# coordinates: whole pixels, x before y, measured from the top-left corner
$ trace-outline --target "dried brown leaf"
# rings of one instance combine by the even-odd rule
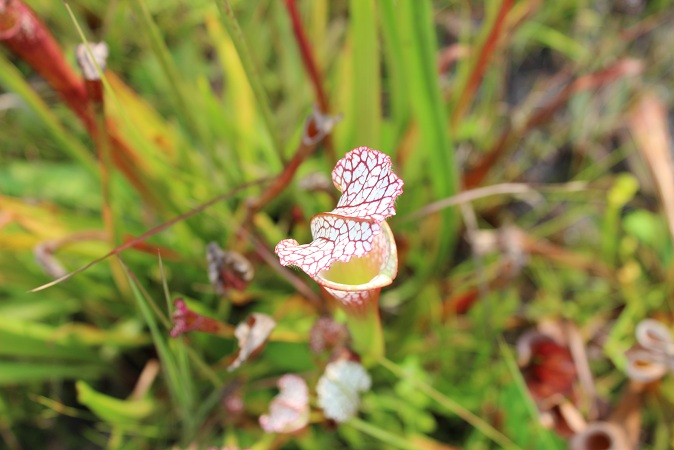
[[[668,130],[667,119],[667,111],[661,99],[652,93],[648,93],[642,97],[628,118],[628,125],[638,150],[643,157],[652,175],[655,186],[663,207],[671,235],[674,239],[674,179],[672,175],[674,171],[674,162],[671,152],[671,136]]]

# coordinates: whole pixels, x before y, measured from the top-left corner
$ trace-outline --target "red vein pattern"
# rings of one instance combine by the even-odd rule
[[[311,244],[300,245],[296,240],[288,239],[279,242],[275,250],[283,266],[294,265],[299,267],[314,279],[321,271],[329,269],[335,261],[347,262],[353,257],[363,256],[373,249],[373,240],[381,231],[380,222],[395,214],[394,200],[402,193],[403,181],[391,169],[391,158],[385,154],[367,147],[359,147],[347,153],[344,158],[338,161],[332,173],[333,184],[342,194],[336,208],[330,212],[318,214],[312,218],[311,229],[314,240]]]

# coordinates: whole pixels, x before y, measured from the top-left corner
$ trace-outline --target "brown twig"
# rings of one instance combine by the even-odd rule
[[[111,256],[116,255],[129,248],[136,246],[150,237],[170,228],[174,225],[203,211],[219,202],[233,197],[251,187],[261,185],[269,180],[265,178],[256,180],[242,185],[226,193],[217,196],[195,208],[155,227],[135,238],[131,239],[100,257],[92,261],[76,270],[66,274],[53,281],[30,290],[29,292],[37,292],[53,286],[62,282],[84,271],[105,260]]]
[[[326,115],[330,113],[330,109],[329,100],[322,83],[322,75],[317,63],[310,43],[304,31],[304,28],[295,0],[285,0],[285,4],[291,21],[294,35],[298,45],[304,66],[313,86],[318,106],[320,112]],[[325,136],[325,146],[331,160],[336,160],[334,150],[330,136]]]
[[[540,184],[540,185],[521,183],[504,183],[466,190],[450,197],[433,202],[399,219],[398,223],[405,223],[423,218],[424,217],[438,212],[446,208],[467,202],[470,202],[487,197],[497,195],[504,195],[527,196],[538,201],[543,198],[541,193],[546,191],[569,192],[581,192],[589,189],[587,184],[583,182],[570,182],[563,184]]]
[[[467,171],[462,182],[466,188],[472,188],[481,184],[489,172],[504,155],[510,147],[532,129],[547,123],[560,108],[569,101],[571,97],[583,91],[603,86],[623,77],[638,75],[643,69],[643,64],[637,60],[625,58],[617,61],[608,67],[599,71],[579,77],[565,86],[557,95],[552,98],[527,119],[523,126],[516,128],[509,126],[504,130],[491,150],[472,168]]]
[[[281,266],[276,259],[267,251],[265,246],[251,233],[246,230],[251,228],[255,214],[282,192],[288,186],[302,162],[314,152],[319,142],[327,136],[339,119],[323,114],[319,111],[315,110],[307,120],[304,133],[299,145],[293,157],[285,166],[283,170],[273,181],[261,196],[249,203],[246,217],[237,234],[240,239],[250,239],[256,247],[256,251],[273,269],[278,271],[321,312],[324,308],[323,303],[317,295],[297,277]]]
[[[0,40],[6,47],[36,70],[82,120],[88,129],[94,127],[93,119],[88,110],[88,100],[86,90],[82,81],[66,62],[60,47],[46,27],[29,7],[19,0],[0,0]]]
[[[248,206],[247,218],[244,222],[244,226],[249,225],[252,221],[253,216],[267,204],[282,192],[288,186],[302,162],[314,152],[319,142],[327,136],[340,118],[337,118],[325,115],[320,112],[315,110],[307,120],[304,133],[299,145],[293,157],[285,166],[283,170],[274,180],[261,196],[251,202]]]
[[[293,31],[298,44],[299,48],[305,68],[313,86],[320,111],[325,114],[330,112],[329,102],[321,81],[322,79],[320,70],[313,55],[312,49],[305,33],[299,12],[297,8],[295,0],[285,0],[285,4],[292,23]]]
[[[255,252],[275,271],[282,277],[288,281],[297,291],[315,307],[318,312],[322,313],[326,313],[326,306],[319,295],[314,292],[301,278],[297,276],[290,270],[280,265],[278,258],[269,251],[267,246],[251,233],[243,231],[239,234],[240,238],[248,238],[255,247]]]

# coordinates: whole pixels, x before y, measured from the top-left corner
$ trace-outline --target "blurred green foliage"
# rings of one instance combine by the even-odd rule
[[[88,42],[106,41],[110,50],[105,98],[108,119],[129,145],[146,193],[106,159],[99,165],[95,139],[27,63],[4,49],[0,53],[0,382],[0,438],[7,448],[94,448],[127,449],[224,447],[309,449],[324,448],[564,448],[564,439],[542,427],[512,346],[526,329],[555,320],[573,324],[584,340],[599,401],[610,409],[623,399],[625,352],[634,342],[634,325],[650,315],[672,324],[671,242],[665,217],[638,146],[626,131],[631,108],[646,92],[654,92],[667,110],[673,102],[671,2],[541,1],[364,0],[108,1],[83,0],[64,2],[28,0],[68,56],[81,41],[78,24]],[[372,146],[390,155],[405,187],[390,223],[399,245],[400,276],[380,297],[388,362],[370,368],[374,386],[364,397],[359,418],[333,428],[314,407],[309,429],[297,435],[265,435],[257,421],[275,394],[275,378],[289,371],[302,374],[312,390],[328,359],[309,352],[309,330],[322,312],[293,282],[319,293],[306,276],[277,267],[272,249],[281,238],[309,242],[309,218],[334,206],[337,191],[305,188],[308,175],[328,177],[337,158],[357,146]],[[246,222],[249,201],[260,196],[296,153],[316,97],[285,3],[296,3],[331,109],[343,119],[302,165],[290,184]],[[234,326],[254,311],[272,315],[278,326],[262,353],[231,374],[226,368],[235,340],[194,333],[176,340],[169,337],[172,298],[186,297],[195,310]],[[257,275],[244,293],[219,296],[208,281],[205,247],[211,241],[248,256]],[[641,448],[668,449],[674,387],[670,378],[645,394]],[[44,266],[74,270],[155,227],[229,192],[229,197],[145,239],[146,247],[136,246],[44,291],[28,292],[52,280]],[[479,199],[433,213],[422,212],[430,203],[457,195],[463,187],[493,187]],[[130,397],[144,368],[158,359],[161,369],[139,397]],[[242,396],[243,409],[235,415],[222,404],[234,391]],[[492,154],[498,154],[475,186],[466,181]],[[511,193],[503,182],[530,186],[530,194]],[[521,239],[497,239],[507,227],[517,227]],[[478,300],[464,309],[458,306],[471,295]],[[579,414],[589,416],[587,405],[579,405]],[[234,192],[246,182],[260,182]]]

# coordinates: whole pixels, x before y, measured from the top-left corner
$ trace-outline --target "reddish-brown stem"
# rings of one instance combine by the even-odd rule
[[[311,45],[304,31],[304,28],[295,0],[285,0],[285,4],[291,21],[294,34],[299,48],[303,63],[314,89],[316,98],[320,112],[324,114],[329,114],[330,108],[328,97],[323,87],[321,72],[314,56]],[[334,150],[330,136],[326,136],[324,140],[326,149],[330,158],[334,161],[335,157]]]
[[[298,44],[304,65],[314,88],[315,93],[320,111],[325,114],[329,113],[329,105],[328,98],[324,90],[321,82],[322,78],[314,57],[310,44],[304,31],[304,28],[299,13],[297,9],[295,0],[285,0],[285,4],[287,8],[292,24],[294,34]]]
[[[470,74],[466,85],[461,94],[451,117],[451,123],[452,129],[455,128],[459,120],[463,115],[466,109],[470,103],[486,71],[487,65],[499,42],[506,20],[508,14],[514,4],[514,0],[502,0],[501,7],[483,46],[480,50],[477,61],[475,63]]]
[[[37,71],[54,89],[85,124],[88,129],[92,129],[96,126],[88,109],[87,93],[83,82],[67,63],[58,44],[46,27],[29,7],[19,0],[0,0],[0,41],[8,48]]]
[[[265,190],[261,196],[249,203],[245,219],[237,234],[238,238],[242,240],[247,238],[251,240],[255,246],[258,254],[274,268],[283,270],[275,258],[271,256],[252,233],[247,231],[253,222],[254,215],[283,191],[291,181],[302,162],[314,152],[319,142],[327,136],[335,123],[335,119],[324,115],[320,111],[315,111],[307,120],[304,133],[299,145],[293,157],[285,166],[283,170],[271,183]],[[290,273],[285,273],[285,278],[299,290],[321,313],[324,307],[317,297],[301,280]]]
[[[283,170],[259,198],[250,203],[247,218],[245,222],[246,224],[250,223],[255,213],[261,209],[283,191],[291,181],[302,162],[314,152],[319,142],[326,137],[331,130],[335,120],[317,111],[313,111],[315,112],[308,118],[304,134],[296,151],[293,157],[285,166]]]
[[[274,254],[270,252],[267,245],[266,245],[252,233],[241,228],[238,234],[239,239],[247,239],[252,243],[255,248],[255,252],[274,270],[294,287],[305,299],[309,301],[312,305],[320,314],[327,314],[326,306],[319,296],[311,290],[304,280],[299,277],[279,264],[278,259]]]
[[[101,181],[102,199],[102,213],[104,225],[110,241],[114,245],[114,218],[110,202],[110,141],[108,132],[105,123],[105,106],[103,92],[103,85],[99,77],[98,79],[85,79],[85,87],[90,101],[97,126],[96,135],[96,147],[98,155]]]

